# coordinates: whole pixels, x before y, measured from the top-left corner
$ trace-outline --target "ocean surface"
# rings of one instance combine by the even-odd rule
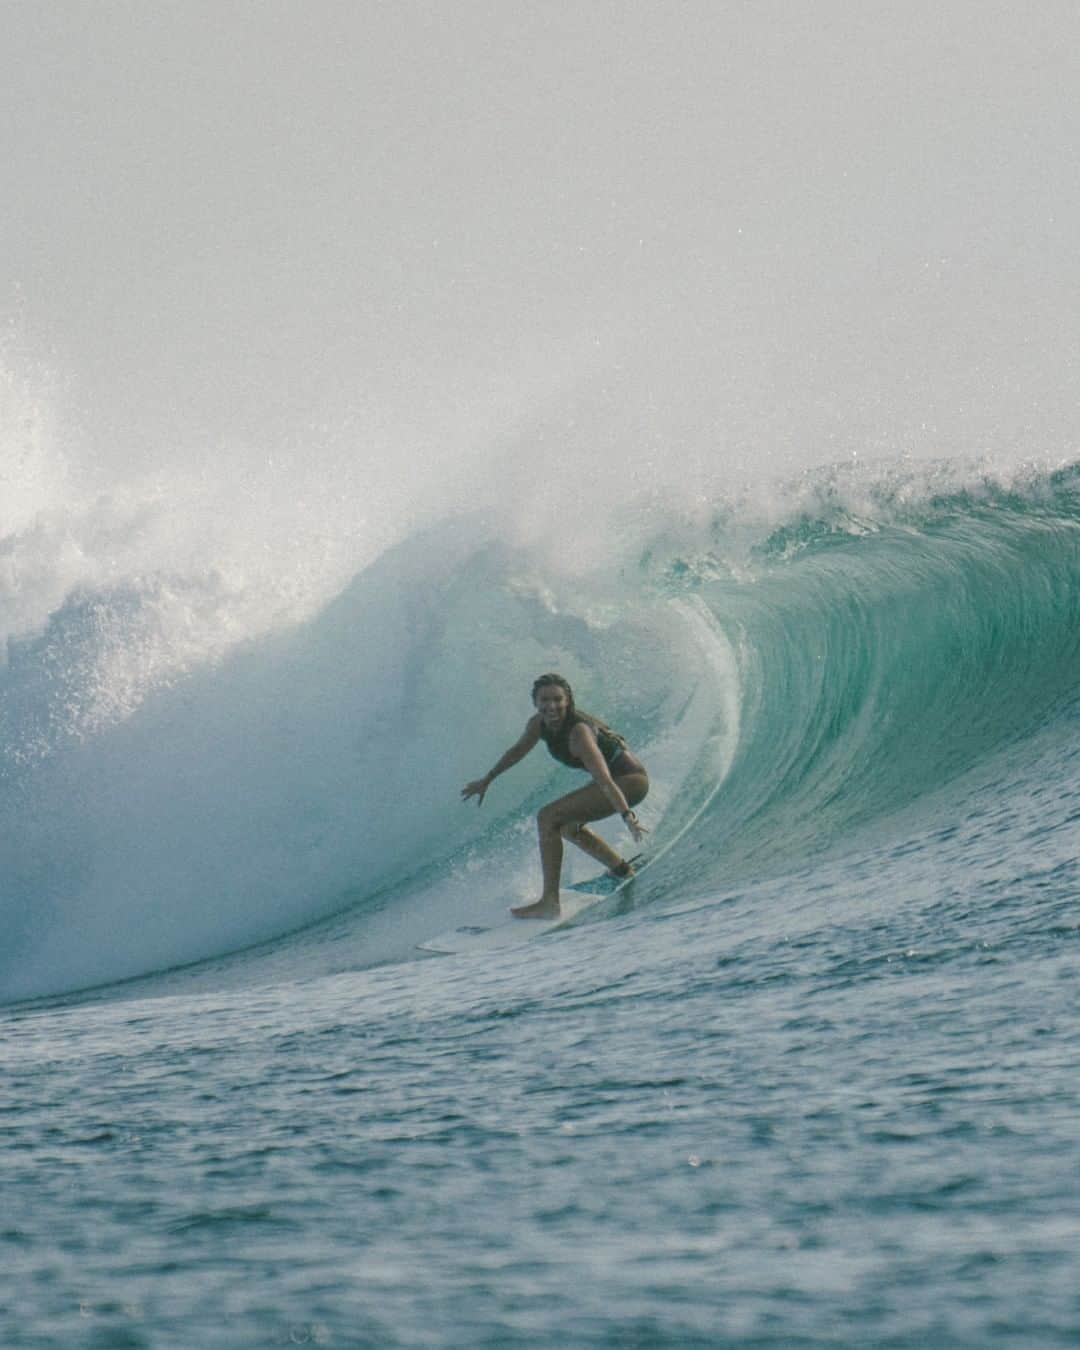
[[[0,681],[0,1345],[7,1347],[515,1346],[1065,1347],[1080,1340],[1080,470],[897,462],[808,471],[767,500],[718,495],[690,515],[660,503],[612,505],[608,546],[553,568],[542,536],[511,538],[484,514],[458,514],[408,531],[304,617],[231,641],[227,585],[134,571],[67,590],[45,578],[58,536],[24,533],[17,564],[48,598],[38,618],[12,621]],[[640,810],[656,865],[578,924],[515,949],[449,958],[424,955],[417,942],[538,893],[533,812],[579,780],[539,752],[494,785],[480,811],[457,796],[521,732],[533,676],[550,668],[568,676],[582,705],[618,726],[653,771],[653,791]],[[568,857],[568,879],[588,877],[588,860]]]

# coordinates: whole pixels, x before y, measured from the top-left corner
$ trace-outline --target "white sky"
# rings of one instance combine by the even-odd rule
[[[603,441],[606,427],[637,454],[775,456],[793,465],[861,450],[947,454],[992,444],[1034,454],[1075,448],[1080,257],[1080,8],[1071,0],[427,0],[124,0],[0,0],[0,308],[60,370],[90,441],[119,461],[162,459],[187,440],[287,441],[314,421],[381,425],[384,439],[515,426],[526,447],[538,423]]]

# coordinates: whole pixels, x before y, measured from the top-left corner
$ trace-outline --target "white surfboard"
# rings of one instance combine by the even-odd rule
[[[565,926],[591,907],[609,897],[604,894],[567,891],[560,894],[560,915],[552,919],[518,919],[507,910],[487,924],[465,924],[417,944],[420,950],[446,954],[480,951],[518,945]]]
[[[517,945],[566,926],[588,909],[622,890],[640,875],[647,862],[640,854],[631,860],[637,869],[632,876],[618,880],[607,873],[575,885],[560,893],[560,914],[556,918],[544,920],[515,918],[507,909],[488,923],[462,925],[417,944],[419,949],[444,954],[455,954]]]

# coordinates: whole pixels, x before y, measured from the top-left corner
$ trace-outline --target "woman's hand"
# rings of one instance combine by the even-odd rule
[[[514,745],[502,755],[493,767],[483,778],[469,782],[461,791],[461,800],[466,801],[475,795],[478,799],[477,806],[481,806],[487,790],[495,778],[517,763],[536,745],[540,738],[540,719],[538,714],[534,714],[529,720],[522,735]]]
[[[635,842],[641,842],[648,831],[638,820],[633,810],[629,810],[623,815],[623,819],[627,826]]]
[[[481,779],[472,781],[465,785],[461,792],[462,801],[466,801],[475,795],[478,799],[477,806],[482,805],[485,793],[490,785],[490,778],[486,776]]]

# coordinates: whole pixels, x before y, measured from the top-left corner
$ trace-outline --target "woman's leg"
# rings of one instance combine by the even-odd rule
[[[624,864],[624,860],[603,838],[582,824],[570,823],[560,827],[563,839],[575,845],[609,870],[614,871]]]
[[[537,818],[543,882],[542,897],[533,904],[514,908],[512,912],[519,917],[554,917],[558,915],[564,832],[590,854],[610,868],[617,868],[624,863],[622,858],[592,831],[578,830],[571,835],[568,828],[610,817],[614,811],[607,797],[596,784],[592,783],[542,807]],[[631,774],[615,779],[631,807],[642,801],[648,790],[648,780],[646,774]],[[576,836],[586,835],[584,841]]]

